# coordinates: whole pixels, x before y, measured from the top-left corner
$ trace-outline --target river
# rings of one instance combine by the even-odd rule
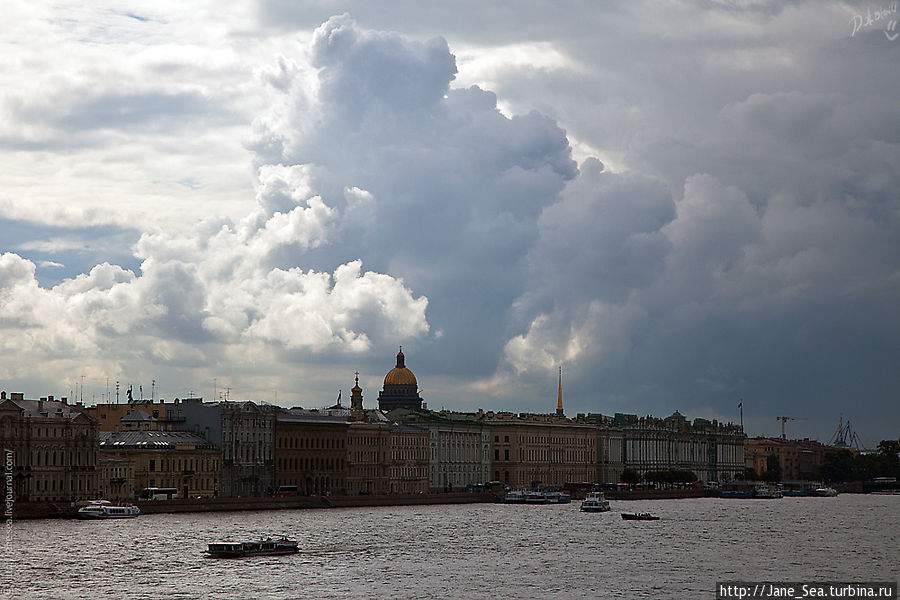
[[[801,581],[897,581],[900,576],[900,496],[844,495],[832,498],[786,498],[778,500],[701,499],[612,502],[612,513],[580,513],[578,503],[545,506],[484,504],[146,515],[133,519],[110,521],[44,520],[13,522],[3,545],[0,597],[48,600],[86,598],[146,599],[421,598],[525,598],[529,599],[622,598],[715,598],[715,582],[732,580]],[[202,557],[208,542],[224,539],[241,540],[283,534],[300,540],[301,553],[290,556],[219,560]],[[618,513],[649,511],[662,518],[651,522],[622,521]]]

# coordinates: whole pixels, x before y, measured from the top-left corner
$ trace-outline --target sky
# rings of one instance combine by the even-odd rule
[[[0,45],[0,387],[34,398],[51,394],[101,402],[132,385],[134,397],[253,400],[312,409],[348,396],[358,370],[365,405],[372,408],[400,346],[430,409],[554,411],[561,368],[565,412],[698,417],[738,422],[741,412],[748,435],[780,435],[783,415],[788,436],[830,441],[839,423],[849,421],[866,446],[900,436],[900,37],[895,3],[744,0],[652,2],[380,2],[325,0],[94,2],[7,1]]]

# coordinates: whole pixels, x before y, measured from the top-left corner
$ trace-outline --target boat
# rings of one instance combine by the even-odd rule
[[[827,487],[823,487],[815,489],[812,494],[813,496],[822,497],[834,497],[838,495],[838,492],[833,488],[825,486]]]
[[[517,490],[509,490],[506,495],[504,499],[504,503],[520,504],[525,503],[525,494],[523,490],[515,489]]]
[[[605,498],[603,494],[599,492],[590,492],[581,503],[580,510],[586,512],[607,512],[611,510],[609,502]]]
[[[661,518],[645,512],[643,513],[621,513],[622,519],[627,520],[638,520],[647,521],[654,520],[658,520]]]
[[[141,514],[139,508],[135,506],[114,506],[108,503],[98,502],[93,502],[81,508],[76,512],[79,519],[109,519],[132,518],[139,516]]]
[[[541,490],[530,490],[525,493],[525,503],[530,504],[548,504],[550,501],[546,494]]]
[[[251,556],[272,556],[292,554],[299,552],[298,542],[283,537],[279,539],[268,538],[263,540],[239,542],[227,542],[209,543],[206,553],[209,558],[237,558]]]
[[[571,503],[571,497],[568,493],[564,492],[556,491],[545,491],[544,496],[547,502],[545,503],[554,504],[564,504]]]
[[[755,486],[753,498],[760,499],[779,499],[783,497],[783,494],[779,487],[771,484],[759,484]]]

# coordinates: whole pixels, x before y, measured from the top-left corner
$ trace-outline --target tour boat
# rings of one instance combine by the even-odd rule
[[[607,512],[611,510],[609,502],[605,498],[601,492],[590,492],[582,502],[580,509],[585,512]]]
[[[523,490],[516,489],[514,490],[509,490],[506,495],[504,501],[505,503],[509,503],[520,504],[525,503],[525,494]]]
[[[530,490],[525,493],[525,502],[528,504],[547,504],[551,501],[542,490]]]
[[[263,540],[240,542],[221,542],[208,544],[207,555],[211,558],[236,558],[250,556],[271,556],[293,554],[298,552],[298,542],[286,538],[276,539],[268,538]]]
[[[564,492],[556,491],[545,491],[544,496],[548,504],[564,504],[571,503],[571,497],[568,493]]]
[[[622,519],[627,520],[643,520],[647,521],[654,520],[659,520],[660,517],[649,514],[651,513],[621,513]]]
[[[83,507],[78,510],[77,515],[79,519],[109,519],[132,518],[140,515],[140,509],[135,506],[115,506],[108,504],[99,502],[95,502]]]

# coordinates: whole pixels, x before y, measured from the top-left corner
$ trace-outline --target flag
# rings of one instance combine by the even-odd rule
[[[742,402],[739,402],[738,407],[738,408],[742,408]]]
[[[341,399],[341,394],[342,390],[339,390],[339,393],[337,399],[337,400],[338,405]]]

